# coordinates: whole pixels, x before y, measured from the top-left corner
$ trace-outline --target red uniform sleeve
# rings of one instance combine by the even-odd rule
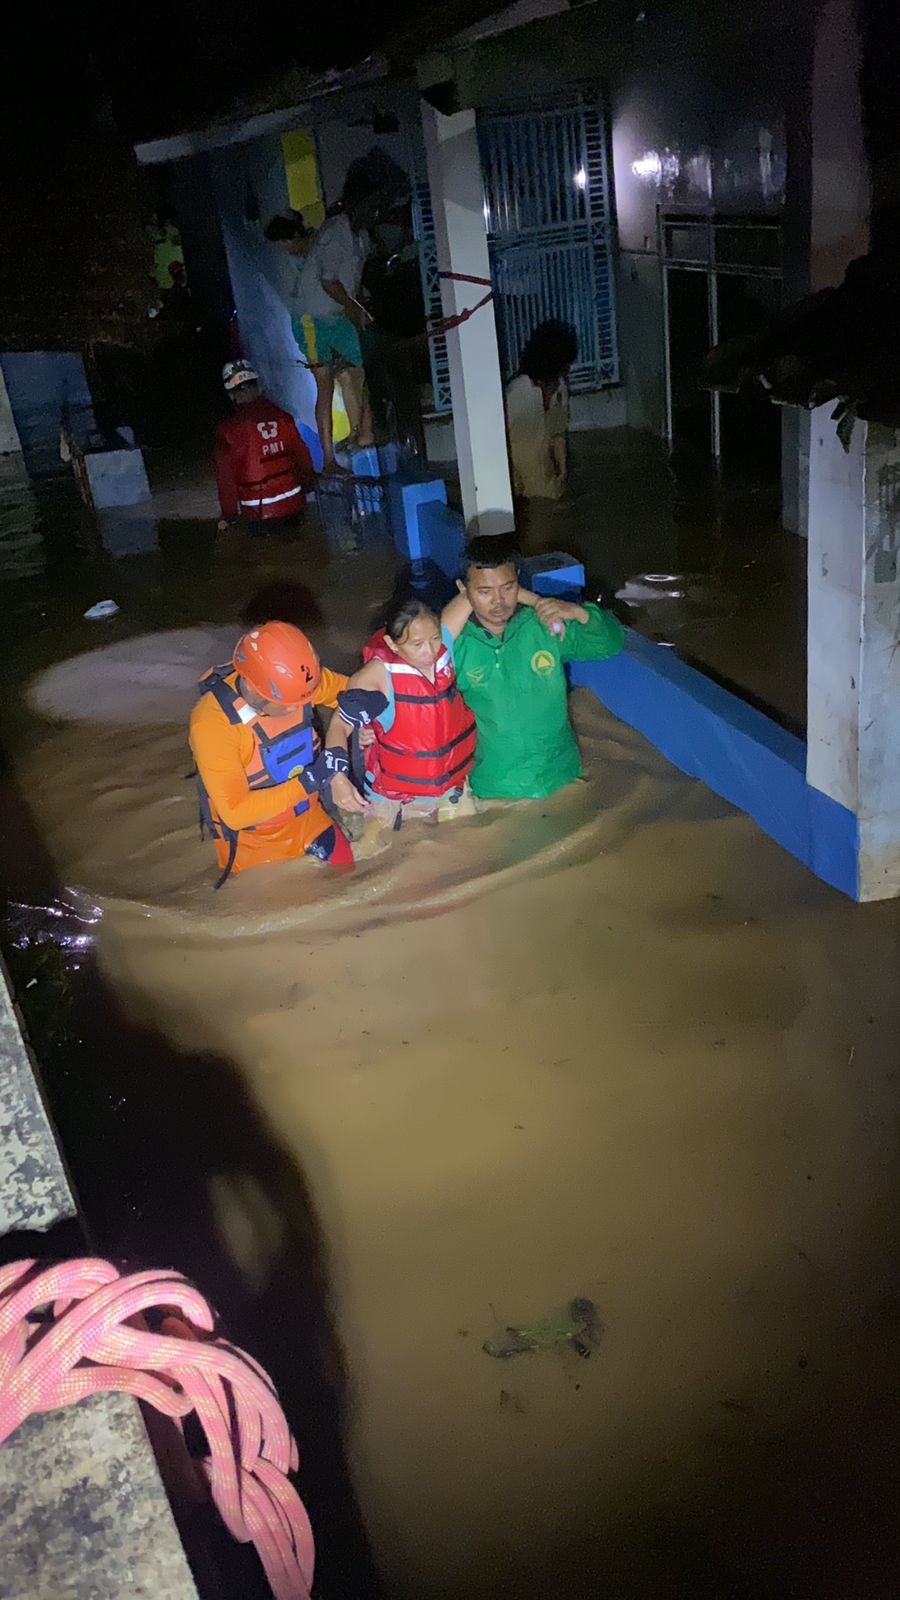
[[[229,430],[226,425],[221,425],[217,433],[214,457],[214,468],[222,517],[227,520],[233,520],[238,516],[239,508],[236,466],[237,466]]]

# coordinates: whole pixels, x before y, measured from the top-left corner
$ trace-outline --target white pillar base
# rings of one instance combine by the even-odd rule
[[[859,823],[857,898],[872,901],[900,895],[900,443],[893,429],[857,422],[847,454],[838,440],[828,405],[812,414],[810,462],[808,715],[807,777],[810,784],[855,814]]]

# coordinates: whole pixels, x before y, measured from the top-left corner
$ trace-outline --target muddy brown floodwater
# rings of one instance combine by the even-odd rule
[[[409,825],[386,852],[338,879],[305,863],[247,874],[213,897],[210,853],[198,840],[183,726],[193,678],[212,647],[236,631],[238,608],[198,591],[193,629],[134,637],[30,683],[31,704],[55,720],[21,745],[14,777],[61,882],[84,887],[103,908],[96,955],[121,1021],[122,1053],[83,1063],[83,1093],[105,1103],[122,1081],[118,1128],[83,1173],[110,1233],[193,1273],[212,1299],[239,1307],[235,1332],[287,1387],[306,1369],[328,1384],[308,1295],[322,1291],[341,1389],[345,1476],[390,1600],[511,1600],[515,1597],[895,1600],[900,1584],[897,1522],[900,1343],[897,907],[857,908],[822,886],[739,815],[671,767],[584,690],[572,696],[588,777],[545,803],[497,809],[445,829]],[[499,1362],[481,1348],[506,1327],[556,1315],[577,1295],[594,1301],[603,1330],[587,1360],[566,1344]],[[307,573],[321,609],[316,638],[345,656],[369,619],[347,568]],[[376,1593],[360,1565],[324,1590],[335,1600]],[[305,1470],[314,1480],[321,1434],[294,1412]],[[272,572],[304,574],[296,551],[266,552]],[[318,1527],[326,1570],[338,1561],[325,1510]],[[153,1038],[160,1058],[136,1054],[135,1039]]]

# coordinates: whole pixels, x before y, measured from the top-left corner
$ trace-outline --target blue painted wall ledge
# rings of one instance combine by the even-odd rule
[[[855,815],[806,783],[806,743],[677,658],[673,652],[629,631],[624,652],[611,662],[571,664],[571,683],[589,687],[613,714],[637,730],[681,771],[704,782],[714,792],[754,818],[761,828],[820,878],[854,899],[858,898],[858,821]]]

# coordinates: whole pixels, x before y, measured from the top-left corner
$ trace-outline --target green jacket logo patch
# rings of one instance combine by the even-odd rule
[[[537,650],[531,658],[531,670],[539,676],[545,677],[552,673],[556,665],[556,659],[550,651],[544,650]]]

